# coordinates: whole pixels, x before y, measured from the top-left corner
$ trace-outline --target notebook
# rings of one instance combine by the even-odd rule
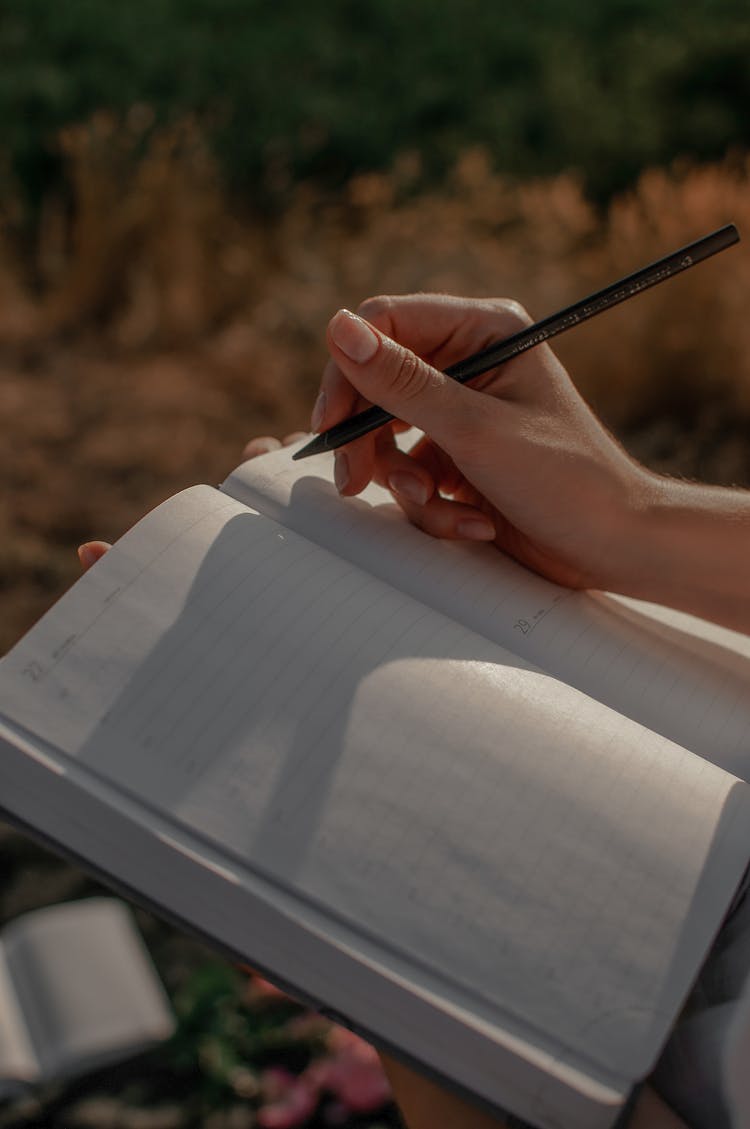
[[[360,499],[340,499],[332,483],[332,458],[292,462],[294,447],[245,463],[219,489],[198,485],[168,500],[129,531],[15,647],[0,665],[0,802],[8,818],[107,877],[113,885],[260,969],[283,988],[477,1103],[544,1129],[608,1129],[616,1124],[633,1086],[649,1073],[717,932],[750,858],[750,791],[745,783],[750,745],[750,639],[688,616],[606,594],[570,592],[531,574],[486,545],[436,541],[408,524],[383,490],[371,485]]]

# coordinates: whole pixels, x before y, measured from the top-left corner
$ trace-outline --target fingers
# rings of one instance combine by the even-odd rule
[[[271,436],[256,437],[250,440],[246,445],[242,453],[242,459],[246,461],[259,456],[279,449],[283,446],[288,446],[297,441],[305,437],[306,433],[298,431],[289,434],[284,437],[283,441]]]
[[[424,505],[416,504],[401,494],[394,492],[396,501],[412,523],[431,535],[443,539],[495,541],[496,531],[493,521],[486,514],[476,507],[451,499],[445,498],[435,492]]]
[[[478,432],[486,430],[487,398],[443,375],[418,356],[349,311],[342,310],[335,315],[328,326],[328,344],[332,357],[340,371],[366,401],[379,404],[394,416],[422,429],[450,453],[467,436],[474,445]]]
[[[371,403],[379,403],[396,417],[390,428],[383,428],[350,444],[337,456],[337,483],[342,494],[355,495],[372,479],[377,480],[377,464],[386,448],[394,449],[392,434],[413,423],[435,435],[440,435],[423,410],[418,418],[398,409],[420,381],[428,387],[446,386],[447,380],[436,371],[513,333],[530,322],[530,318],[520,306],[508,299],[483,300],[436,295],[411,295],[394,298],[387,297],[369,298],[359,308],[360,318],[345,311],[335,315],[329,327],[330,360],[326,366],[312,417],[312,429],[320,432],[366,408]],[[357,353],[358,346],[352,335],[352,325],[362,324],[365,317],[383,351],[373,364]],[[391,382],[400,385],[402,394],[398,403],[388,402],[378,378],[391,369]],[[453,391],[444,394],[436,419],[456,425]],[[353,361],[356,369],[366,364],[360,383],[351,367]],[[469,426],[470,446],[476,436],[476,428]],[[356,351],[354,356],[348,356],[347,344]],[[469,405],[469,399],[463,394],[462,404]],[[486,383],[492,382],[493,374],[487,374]]]
[[[81,545],[77,551],[80,563],[84,572],[88,571],[97,561],[101,559],[111,547],[108,543],[101,541],[92,541]]]
[[[325,366],[320,389],[311,416],[311,429],[319,433],[348,417],[366,408],[368,403],[346,377],[337,364],[331,358]],[[335,482],[340,493],[349,496],[359,493],[374,476],[376,443],[380,437],[375,433],[371,433],[347,445],[346,450],[335,453]]]
[[[475,299],[435,294],[416,294],[400,296],[381,296],[369,298],[358,307],[357,313],[371,324],[426,360],[437,369],[444,369],[495,342],[503,340],[529,325],[532,319],[518,303],[510,299]]]
[[[476,505],[477,493],[466,485],[462,476],[448,456],[426,437],[408,454],[396,448],[389,431],[386,437],[378,440],[373,463],[373,480],[392,492],[397,503],[412,523],[433,536],[445,539],[460,539],[493,541],[497,532],[491,518]],[[342,495],[355,493],[360,482],[350,478],[345,485],[341,477],[342,461],[352,465],[357,474],[356,463],[348,456],[349,446],[344,450],[336,452],[336,481]],[[441,497],[440,490],[448,494],[459,492],[458,498]]]
[[[245,461],[273,451],[281,448],[282,445],[279,439],[271,436],[254,437],[247,443],[242,452],[242,459]]]
[[[320,390],[312,411],[311,420],[311,430],[318,433],[360,410],[365,404],[357,404],[360,399],[357,391],[347,379],[332,359],[327,362],[324,370]]]
[[[396,501],[412,523],[431,535],[446,539],[493,540],[497,534],[493,521],[478,505],[480,495],[469,486],[448,456],[438,447],[425,437],[407,454],[390,445],[377,454],[375,466],[375,481],[392,492]]]
[[[400,500],[420,506],[424,506],[435,493],[436,481],[426,463],[418,460],[400,450],[391,442],[379,444],[374,469],[374,480],[380,485],[392,491]]]
[[[446,495],[455,495],[460,488],[466,485],[464,478],[449,455],[425,436],[415,445],[409,453],[409,458],[423,467],[429,474],[437,490]]]

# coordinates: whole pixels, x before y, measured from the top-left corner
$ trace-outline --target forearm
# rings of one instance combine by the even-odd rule
[[[622,567],[613,590],[691,613],[742,632],[750,632],[750,491],[692,484],[650,475],[644,481],[622,553]]]

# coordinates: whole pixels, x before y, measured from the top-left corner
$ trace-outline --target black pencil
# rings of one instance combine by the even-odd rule
[[[738,242],[740,237],[736,227],[730,224],[662,258],[532,325],[526,329],[447,368],[444,373],[461,383],[465,383],[502,363],[598,314],[679,273]],[[393,416],[380,407],[373,406],[320,434],[292,456],[297,460],[338,448],[392,420]]]

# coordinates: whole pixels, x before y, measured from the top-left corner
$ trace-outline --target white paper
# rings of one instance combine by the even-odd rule
[[[747,789],[723,773],[279,525],[208,488],[193,488],[138,525],[3,662],[0,711],[129,794],[329,912],[333,938],[337,919],[419,967],[420,963],[441,979],[447,997],[468,1007],[472,1001],[523,1021],[586,1060],[636,1076],[650,1064],[716,926],[750,850]]]
[[[744,779],[750,778],[750,638],[687,615],[622,597],[564,589],[528,571],[490,545],[440,541],[411,526],[386,491],[371,483],[359,497],[342,499],[334,488],[331,454],[293,463],[290,453],[305,444],[301,443],[244,463],[224,483],[221,489],[486,637],[570,685]]]

